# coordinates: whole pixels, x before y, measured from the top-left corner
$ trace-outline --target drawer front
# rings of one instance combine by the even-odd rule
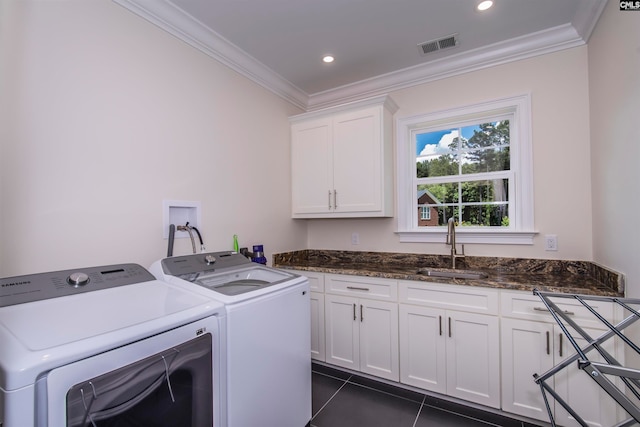
[[[498,315],[498,305],[499,299],[497,290],[484,288],[454,285],[445,285],[414,281],[399,281],[399,301],[403,303],[477,313],[494,315]]]
[[[324,292],[325,285],[324,284],[324,275],[325,274],[311,271],[293,270],[286,270],[296,274],[307,277],[309,281],[310,285],[310,290],[313,292],[320,292],[320,293]]]
[[[550,322],[555,322],[552,316],[539,297],[527,292],[510,292],[504,291],[501,295],[501,316]],[[550,298],[550,300],[581,326],[586,327],[604,328],[606,326],[601,322],[585,307],[578,301],[574,299],[564,298]],[[613,304],[609,302],[593,301],[586,301],[597,312],[610,322],[615,322],[615,312]]]
[[[325,277],[325,292],[341,295],[346,295],[353,296],[358,298],[362,297],[372,299],[390,301],[397,301],[397,281],[391,279],[375,278],[358,276],[326,274]]]

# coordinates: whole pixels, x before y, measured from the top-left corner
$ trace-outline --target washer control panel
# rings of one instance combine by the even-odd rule
[[[83,268],[4,278],[0,278],[0,307],[71,295],[149,281],[155,280],[152,274],[138,264],[120,264],[116,265]]]
[[[164,273],[178,277],[196,275],[203,273],[209,273],[215,271],[223,271],[230,268],[235,268],[249,265],[253,265],[251,261],[243,255],[236,252],[222,251],[224,252],[215,252],[173,257],[163,259],[161,263]]]

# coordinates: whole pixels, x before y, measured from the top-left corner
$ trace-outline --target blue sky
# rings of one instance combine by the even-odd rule
[[[475,125],[461,128],[450,129],[418,134],[416,136],[416,155],[418,156],[430,153],[434,154],[445,150],[454,137],[458,136],[458,131],[461,130],[463,138],[468,139],[473,136],[475,130],[480,130],[479,126]]]

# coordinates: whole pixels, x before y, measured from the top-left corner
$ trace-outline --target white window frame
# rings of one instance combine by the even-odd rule
[[[531,94],[498,99],[467,106],[396,119],[397,139],[397,190],[398,234],[401,242],[446,242],[446,226],[432,227],[418,227],[417,212],[416,154],[413,142],[414,130],[448,126],[455,127],[465,123],[489,121],[497,116],[508,116],[510,121],[510,171],[513,175],[509,193],[509,227],[457,227],[457,237],[458,243],[510,244],[532,245],[535,234],[534,223],[533,164],[531,129]]]

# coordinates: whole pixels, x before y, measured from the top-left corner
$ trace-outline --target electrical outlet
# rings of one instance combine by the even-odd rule
[[[556,251],[558,250],[557,241],[557,235],[545,235],[545,250],[548,251]]]
[[[351,241],[352,245],[359,245],[359,234],[357,233],[352,233],[351,237]]]

